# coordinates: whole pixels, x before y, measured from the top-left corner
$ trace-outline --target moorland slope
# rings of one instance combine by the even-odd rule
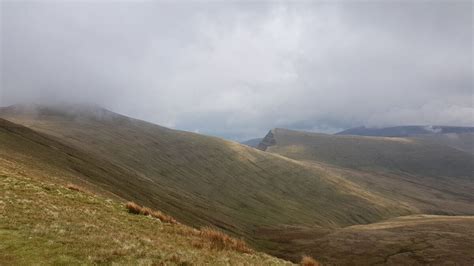
[[[70,195],[61,188],[70,182],[84,186],[95,195],[118,202],[131,201],[163,211],[175,217],[180,222],[196,227],[213,225],[235,236],[244,237],[254,248],[297,261],[305,252],[327,263],[345,262],[331,259],[351,245],[352,226],[364,225],[378,237],[367,237],[366,251],[360,250],[354,260],[362,263],[372,257],[370,241],[389,253],[411,247],[407,241],[381,241],[376,227],[370,227],[373,223],[387,221],[399,216],[421,213],[436,214],[465,215],[474,214],[473,183],[469,171],[470,154],[458,150],[400,138],[393,139],[337,136],[336,140],[323,136],[275,129],[263,141],[266,152],[218,138],[170,129],[127,117],[96,107],[11,106],[0,111],[0,130],[0,168],[5,185],[20,190],[14,193],[21,195],[22,185],[27,188],[42,185],[26,183],[44,179],[61,196]],[[400,233],[417,230],[408,219],[406,224],[399,222]],[[27,235],[36,232],[31,223],[19,226],[17,233],[27,230]],[[446,256],[461,256],[460,263],[466,259],[465,254],[447,248]],[[6,207],[18,208],[27,214],[33,212],[24,206],[42,207],[30,204]],[[33,194],[43,194],[37,190],[16,199],[20,205],[23,198],[31,200]],[[433,260],[434,253],[421,252],[421,261]],[[5,231],[4,238],[13,243],[18,240],[10,231]],[[416,238],[431,240],[431,233],[420,231]],[[338,240],[327,249],[319,248],[333,238]],[[464,226],[452,228],[452,234],[463,234]],[[3,224],[8,224],[21,217],[21,211]],[[420,146],[416,149],[398,146],[413,143]],[[124,213],[103,213],[119,219]],[[459,244],[473,238],[452,238]],[[183,248],[195,251],[188,243],[180,242]],[[435,222],[435,227],[442,231],[444,222]],[[442,216],[429,216],[437,221],[447,221]],[[64,199],[55,194],[54,206]],[[458,217],[464,222],[471,224],[470,217]],[[363,160],[356,158],[357,152],[362,153]],[[396,159],[400,155],[407,155],[408,159]],[[438,173],[440,165],[448,168]],[[210,252],[205,259],[215,255]],[[7,192],[4,198],[13,196]],[[430,155],[434,150],[440,153]],[[337,156],[344,156],[346,162]]]
[[[312,165],[317,165],[326,169],[334,175],[338,175],[357,184],[367,190],[401,202],[406,202],[419,209],[423,213],[435,214],[468,215],[474,214],[473,202],[474,180],[474,155],[442,144],[415,138],[349,136],[338,136],[281,129],[273,129],[263,140],[259,147],[270,153],[276,153]]]
[[[264,152],[229,141],[187,132],[173,130],[123,116],[101,109],[87,109],[69,110],[47,107],[16,107],[0,109],[0,116],[16,123],[4,121],[1,130],[2,151],[1,156],[12,161],[22,162],[28,167],[41,168],[42,174],[59,173],[66,179],[92,185],[99,190],[106,191],[120,198],[165,211],[184,223],[198,227],[212,224],[234,235],[243,236],[258,247],[264,248],[272,245],[263,241],[256,243],[253,233],[256,228],[263,228],[287,224],[298,224],[331,228],[378,221],[392,217],[417,212],[416,208],[366,191],[353,183],[316,166],[308,165],[277,155]],[[39,142],[42,149],[30,148],[30,144]]]
[[[83,182],[74,169],[66,166],[76,165],[81,169],[80,153],[64,147],[60,144],[28,130],[0,120],[0,154],[0,260],[2,265],[118,265],[155,265],[159,264],[172,265],[210,264],[215,265],[290,265],[291,263],[251,250],[222,245],[196,229],[180,224],[169,223],[149,216],[131,214],[126,209],[121,198],[106,196],[107,192],[99,189],[92,184]],[[26,154],[23,149],[12,155],[11,146],[26,148],[32,151]],[[88,174],[97,174],[93,168]],[[39,160],[29,156],[41,156]],[[8,153],[4,149],[8,145]],[[77,182],[72,185],[68,181]]]

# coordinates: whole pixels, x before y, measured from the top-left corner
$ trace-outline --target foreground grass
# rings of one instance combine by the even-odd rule
[[[179,224],[162,222],[156,217],[130,214],[122,203],[95,195],[89,192],[65,187],[17,173],[8,172],[0,168],[0,260],[2,265],[61,264],[105,264],[184,265],[204,264],[221,265],[284,265],[289,263],[254,251],[240,252],[230,248],[216,248],[212,241],[202,236],[201,231]]]

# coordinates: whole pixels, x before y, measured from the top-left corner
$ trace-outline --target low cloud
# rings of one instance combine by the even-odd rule
[[[124,2],[78,3],[3,1],[1,5],[1,71],[0,104],[7,105],[22,102],[85,102],[98,104],[118,112],[171,127],[239,140],[264,135],[269,128],[280,127],[329,132],[360,125],[379,126],[411,124],[474,125],[472,49],[472,2],[393,2],[275,3],[265,2],[259,3],[239,2],[228,4],[217,2]]]

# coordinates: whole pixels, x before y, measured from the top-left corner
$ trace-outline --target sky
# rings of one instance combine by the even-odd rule
[[[169,127],[237,140],[264,136],[269,129],[278,127],[329,133],[357,126],[379,127],[401,125],[443,125],[474,126],[473,65],[473,1],[467,1],[272,1],[68,1],[0,1],[0,106],[22,103],[54,104],[59,103],[93,103],[116,112]]]

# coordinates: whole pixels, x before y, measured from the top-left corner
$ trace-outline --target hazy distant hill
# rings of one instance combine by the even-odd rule
[[[440,145],[444,145],[463,151],[474,154],[474,133],[447,133],[445,134],[431,134],[417,135],[412,137],[412,138],[428,143]]]
[[[441,144],[455,148],[459,150],[474,154],[474,127],[437,126],[395,126],[397,127],[374,128],[359,127],[346,130],[335,134],[338,135],[349,135],[370,136],[393,137],[413,137],[420,141],[426,141],[435,144]]]
[[[435,134],[458,133],[474,133],[474,127],[466,127],[444,126],[394,126],[396,127],[374,128],[360,127],[348,129],[335,134],[338,135],[348,135],[371,136],[398,137],[404,137],[425,134]]]
[[[271,153],[275,153],[304,162],[312,164],[322,165],[334,174],[338,173],[345,178],[354,182],[370,191],[377,191],[387,197],[407,201],[428,213],[443,213],[474,214],[474,208],[470,207],[474,201],[473,193],[474,189],[474,155],[440,144],[409,138],[397,138],[354,136],[341,136],[295,131],[283,129],[274,129],[269,132],[259,147]]]
[[[473,180],[474,167],[473,163],[474,155],[443,145],[434,143],[428,143],[411,138],[376,137],[333,135],[297,131],[282,129],[274,129],[264,138],[259,147],[265,150],[299,160],[309,160],[327,163],[348,168],[382,170],[426,176],[439,176],[465,178]]]
[[[260,143],[262,140],[262,138],[256,138],[254,139],[250,139],[239,143],[241,143],[241,144],[256,148]]]

